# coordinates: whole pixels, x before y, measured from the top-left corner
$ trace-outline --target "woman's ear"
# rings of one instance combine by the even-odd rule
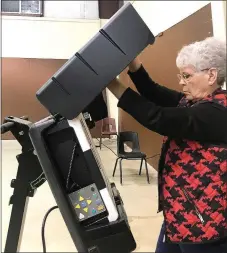
[[[217,76],[218,74],[217,69],[213,68],[212,68],[210,69],[209,69],[208,73],[209,77],[208,82],[209,80],[209,83],[211,86],[217,82]]]

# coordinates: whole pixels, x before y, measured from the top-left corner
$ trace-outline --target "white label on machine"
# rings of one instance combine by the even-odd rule
[[[113,202],[107,189],[108,188],[103,188],[105,189],[100,190],[100,193],[102,197],[107,209],[109,213],[108,220],[111,222],[116,221],[118,218],[118,213],[114,204],[113,203]]]
[[[80,212],[79,219],[83,219],[85,216],[81,213]]]
[[[83,128],[80,121],[80,118],[79,117],[73,120],[68,120],[69,125],[74,128],[74,130],[78,139],[83,152],[84,152],[90,149],[90,146],[86,136]]]
[[[107,209],[109,214],[108,219],[111,222],[116,221],[118,218],[118,212],[115,205],[113,200],[110,195],[111,188],[109,184],[109,181],[105,174],[102,170],[102,165],[97,152],[95,148],[94,147],[92,138],[89,131],[87,131],[87,127],[85,122],[84,121],[82,114],[80,114],[76,119],[72,120],[68,120],[69,126],[73,127],[79,142],[83,151],[84,152],[88,150],[92,149],[93,154],[95,157],[103,176],[104,177],[108,187],[101,190],[100,189],[100,193]],[[107,188],[109,188],[109,192],[108,190]]]

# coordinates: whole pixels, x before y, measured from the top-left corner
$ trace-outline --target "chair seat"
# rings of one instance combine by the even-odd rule
[[[147,155],[141,152],[130,152],[126,154],[119,154],[118,156],[119,158],[130,159],[139,159],[147,157],[145,156]]]

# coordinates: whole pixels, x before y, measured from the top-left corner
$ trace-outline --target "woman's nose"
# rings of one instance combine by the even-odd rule
[[[186,84],[186,83],[183,79],[182,77],[179,81],[179,83],[181,86],[185,86]]]
[[[178,77],[179,85],[184,86],[185,84],[185,82],[181,74],[178,74],[177,77]]]

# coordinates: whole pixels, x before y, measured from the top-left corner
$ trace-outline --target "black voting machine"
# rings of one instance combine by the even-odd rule
[[[129,253],[136,249],[136,244],[129,225],[122,200],[116,186],[107,179],[102,163],[94,145],[89,129],[94,126],[94,122],[107,117],[107,107],[102,96],[102,92],[111,81],[126,68],[129,63],[147,46],[154,43],[155,38],[144,22],[131,4],[127,2],[91,40],[65,63],[41,88],[36,95],[41,104],[50,112],[50,116],[36,123],[26,123],[25,119],[14,119],[14,117],[8,117],[6,122],[14,126],[14,137],[15,135],[15,126],[20,126],[18,132],[24,124],[26,133],[30,140],[25,141],[26,145],[29,143],[27,150],[34,151],[31,155],[37,166],[37,187],[47,180],[72,239],[78,252],[105,253]],[[7,239],[10,246],[10,241],[15,244],[17,240],[13,241],[12,224],[10,224]],[[6,247],[5,252],[10,252],[10,247]],[[20,134],[16,133],[16,137],[20,138]],[[13,215],[12,211],[11,223],[13,223]],[[30,179],[26,179],[28,184]],[[32,167],[26,169],[32,170]]]

